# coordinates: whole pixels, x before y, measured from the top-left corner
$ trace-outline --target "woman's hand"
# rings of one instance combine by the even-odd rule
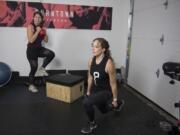
[[[118,105],[117,101],[112,101],[112,105],[116,108]]]
[[[37,28],[36,26],[36,32],[39,33],[40,33],[40,32],[42,28],[38,26]]]

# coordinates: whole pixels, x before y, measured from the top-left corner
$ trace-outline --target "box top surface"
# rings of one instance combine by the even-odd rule
[[[52,83],[59,84],[67,86],[72,86],[84,80],[84,77],[76,75],[66,74],[59,74],[51,76],[46,79],[46,82],[51,82]]]

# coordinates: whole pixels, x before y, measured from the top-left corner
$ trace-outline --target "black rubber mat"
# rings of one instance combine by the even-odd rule
[[[83,109],[82,102],[83,97],[71,104],[66,103],[48,98],[46,96],[45,87],[40,87],[38,93],[32,93],[27,90],[27,86],[20,84],[12,84],[0,89],[0,135],[81,135],[80,131],[81,127],[86,123],[87,118]],[[110,112],[106,114],[102,114],[96,109],[96,120],[98,124],[98,128],[94,130],[93,135],[163,135],[167,134],[161,130],[159,126],[159,122],[166,120],[165,118],[160,115],[134,95],[125,88],[121,88],[119,97],[125,99],[125,105],[121,112]]]

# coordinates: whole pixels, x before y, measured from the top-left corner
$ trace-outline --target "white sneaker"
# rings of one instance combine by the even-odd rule
[[[46,72],[45,68],[41,67],[40,67],[36,73],[35,77],[36,76],[47,76],[50,75]]]
[[[30,89],[28,90],[34,93],[38,92],[38,89],[36,87],[36,85],[35,87],[32,83],[31,86],[30,84],[28,89]]]

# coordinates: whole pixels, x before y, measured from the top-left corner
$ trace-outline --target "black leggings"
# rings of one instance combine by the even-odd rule
[[[38,57],[45,57],[44,61],[43,62],[42,67],[44,67],[45,68],[52,60],[55,56],[55,53],[52,51],[48,49],[43,47],[37,48],[28,47],[26,52],[27,56],[27,58],[30,64],[30,69],[31,67],[29,75],[29,83],[32,84],[34,83],[34,78],[36,77],[34,77],[38,67]]]
[[[89,121],[92,121],[90,122],[94,121],[95,115],[94,106],[95,106],[102,112],[100,113],[105,113],[109,111],[108,106],[109,100],[112,99],[112,94],[110,90],[102,90],[102,91],[95,93],[93,93],[89,96],[84,99],[83,103],[85,110],[86,113],[89,119]]]

